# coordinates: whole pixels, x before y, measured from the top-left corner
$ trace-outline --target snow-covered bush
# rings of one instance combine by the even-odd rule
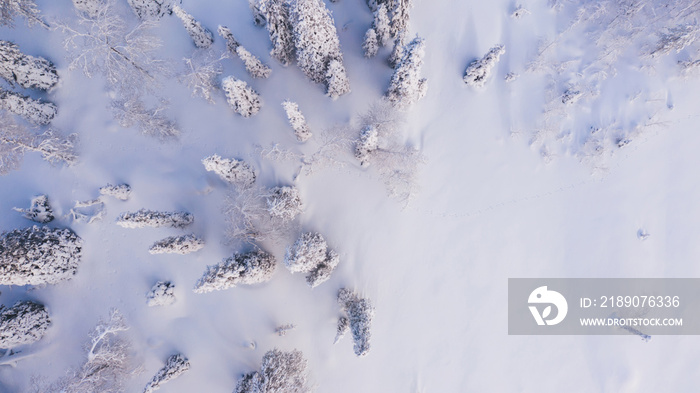
[[[190,361],[180,353],[169,357],[166,362],[165,366],[159,370],[149,383],[146,386],[143,393],[151,393],[161,388],[162,385],[178,377],[190,369]]]
[[[224,71],[220,61],[228,57],[226,53],[216,54],[213,49],[212,50],[196,51],[191,58],[182,58],[186,69],[179,75],[179,79],[191,89],[193,97],[199,97],[203,98],[209,102],[214,103],[212,93],[219,88],[218,77]]]
[[[40,125],[45,125],[51,122],[57,113],[57,109],[56,105],[52,103],[34,99],[15,92],[0,89],[0,108],[22,117],[33,124]]]
[[[413,7],[412,0],[393,0],[392,16],[390,29],[392,37],[396,37],[400,32],[404,31],[408,31],[410,18],[410,9]]]
[[[289,8],[287,4],[287,0],[260,0],[259,5],[260,14],[264,16],[266,22],[266,26],[272,45],[270,55],[277,60],[284,66],[289,65],[293,60],[295,56],[294,36],[292,32],[292,27],[289,15]]]
[[[372,28],[367,30],[364,38],[362,47],[364,51],[364,56],[368,58],[374,57],[378,53],[379,47],[377,35],[376,31]]]
[[[32,198],[30,208],[28,209],[14,208],[15,211],[22,213],[24,213],[24,217],[30,220],[40,223],[44,224],[53,221],[55,217],[52,209],[49,203],[49,198],[45,195],[40,195]]]
[[[256,179],[256,175],[254,170],[249,164],[244,161],[235,159],[223,158],[215,154],[202,160],[202,163],[207,171],[216,173],[222,180],[241,188],[247,188],[253,185]]]
[[[404,107],[414,103],[423,97],[427,91],[427,80],[421,77],[421,71],[423,63],[423,58],[425,54],[425,44],[423,38],[417,37],[407,45],[404,50],[403,56],[395,68],[386,96],[388,100],[398,107]]]
[[[231,76],[228,76],[221,82],[229,104],[235,111],[244,117],[249,117],[258,113],[262,106],[262,102],[257,92],[248,86],[246,82],[238,80]]]
[[[74,221],[90,224],[94,222],[99,221],[103,218],[106,213],[104,203],[101,198],[84,201],[76,201],[74,207],[67,213],[65,217]]]
[[[300,272],[309,273],[306,278],[307,284],[313,288],[330,278],[330,275],[337,266],[339,262],[339,257],[337,253],[329,248],[324,238],[318,233],[303,233],[292,246],[287,248],[284,261],[286,267],[293,273]]]
[[[239,379],[234,393],[308,393],[312,390],[308,385],[308,367],[307,362],[300,351],[296,350],[289,352],[284,352],[277,349],[274,349],[263,355],[261,371],[245,374]]]
[[[194,19],[194,18],[178,5],[174,5],[172,8],[173,13],[181,20],[188,34],[189,34],[197,48],[207,48],[211,46],[213,42],[213,35],[211,31],[202,26],[200,22]]]
[[[74,275],[81,260],[82,239],[69,229],[55,229],[34,226],[30,228],[14,230],[0,235],[0,285],[30,285],[53,284],[69,279]]]
[[[247,71],[253,78],[268,78],[271,73],[271,69],[260,61],[259,58],[252,54],[237,41],[230,30],[224,26],[218,26],[218,34],[226,40],[228,51],[237,56],[244,62]]]
[[[168,107],[164,104],[155,108],[148,109],[142,101],[134,96],[130,98],[114,100],[111,105],[114,116],[121,126],[126,128],[133,127],[137,127],[140,132],[145,135],[157,138],[164,141],[176,139],[180,134],[180,130],[177,124],[166,117],[161,112]]]
[[[46,28],[50,27],[40,18],[40,12],[34,0],[2,0],[0,3],[0,26],[5,26],[14,27],[14,21],[15,16],[21,16],[25,18],[28,26],[30,27],[36,23],[41,25]]]
[[[41,339],[45,334],[51,324],[49,314],[43,305],[29,301],[21,301],[16,303],[12,307],[6,308],[0,305],[0,348],[6,348],[10,349],[20,345],[31,344]]]
[[[108,184],[108,185],[100,188],[99,191],[100,195],[111,196],[121,201],[125,201],[129,199],[132,191],[131,187],[127,184],[123,184],[115,185]]]
[[[24,54],[20,51],[18,46],[11,42],[0,40],[0,76],[12,84],[16,83],[20,86],[26,88],[34,88],[47,90],[55,86],[58,82],[59,78],[55,67],[49,60]]]
[[[357,141],[355,147],[355,156],[363,167],[369,166],[371,162],[371,154],[378,149],[379,140],[377,128],[371,124],[363,128],[360,133],[360,137]]]
[[[357,356],[366,356],[370,350],[371,324],[374,314],[374,309],[368,299],[362,298],[350,290],[343,288],[338,292],[338,302],[341,306],[341,310],[346,314],[352,334],[354,343],[354,351]],[[338,333],[340,333],[342,325],[339,323]]]
[[[283,221],[290,221],[303,212],[304,207],[298,190],[296,187],[285,186],[272,188],[266,198],[267,208],[268,212],[272,217],[277,218]]]
[[[201,239],[192,234],[180,236],[171,236],[156,242],[150,247],[149,252],[151,254],[179,254],[184,255],[201,250],[206,243]]]
[[[167,14],[172,13],[172,7],[176,0],[127,0],[132,9],[140,19],[159,18]]]
[[[287,116],[289,122],[294,131],[296,137],[298,141],[303,142],[307,141],[312,135],[310,131],[305,118],[299,109],[298,105],[297,103],[287,100],[282,103],[282,104]]]
[[[344,66],[341,60],[333,59],[329,62],[326,74],[326,95],[334,100],[341,96],[350,92],[350,86]]]
[[[248,285],[262,283],[270,280],[275,270],[276,266],[275,258],[271,255],[261,250],[257,250],[248,253],[238,254],[225,259],[219,264],[209,266],[206,272],[197,283],[194,289],[194,293],[204,293],[231,288],[237,285]]]
[[[505,54],[505,47],[502,45],[497,45],[489,50],[489,51],[483,58],[475,60],[467,67],[463,80],[467,85],[480,88],[484,86],[494,68],[498,62],[501,55]]]
[[[126,212],[121,214],[117,219],[117,225],[125,228],[164,227],[183,228],[189,225],[194,221],[194,217],[191,213],[183,212],[162,212],[143,209],[136,212]]]
[[[291,324],[284,324],[275,328],[275,333],[280,337],[284,337],[290,331],[295,329],[297,325]]]
[[[151,307],[172,305],[176,300],[175,296],[174,291],[175,286],[170,282],[158,281],[147,295],[147,305]]]

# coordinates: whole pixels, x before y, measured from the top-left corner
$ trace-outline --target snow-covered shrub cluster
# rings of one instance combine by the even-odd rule
[[[275,257],[261,250],[257,250],[248,253],[238,254],[225,259],[219,264],[209,266],[203,276],[197,283],[194,289],[194,293],[204,293],[231,288],[237,285],[248,285],[262,283],[271,279],[276,267]]]
[[[82,239],[69,229],[55,229],[34,226],[30,228],[14,230],[0,235],[0,285],[30,285],[53,284],[69,279],[74,275],[81,260]]]
[[[53,221],[55,217],[52,209],[49,203],[49,198],[45,195],[40,195],[32,198],[31,203],[29,209],[14,208],[15,211],[22,213],[24,213],[24,217],[28,219],[42,224],[47,223]]]
[[[374,314],[374,309],[369,299],[362,298],[350,290],[343,288],[338,291],[338,302],[342,310],[346,315],[347,320],[343,320],[343,316],[339,319],[338,330],[338,334],[339,338],[343,336],[345,328],[348,324],[353,336],[354,347],[354,351],[357,356],[366,356],[370,350],[371,324]]]
[[[58,82],[59,78],[55,66],[48,60],[40,57],[36,57],[25,54],[20,51],[18,46],[8,41],[0,41],[0,76],[6,80],[11,84],[16,84],[24,88],[33,88],[47,90],[55,86]]]
[[[149,109],[145,106],[144,102],[132,95],[129,99],[117,99],[112,102],[112,110],[116,119],[122,127],[137,127],[142,134],[158,138],[162,140],[169,140],[176,139],[180,134],[180,130],[177,124],[164,116],[161,112],[166,109],[165,105]]]
[[[31,344],[41,339],[45,334],[51,324],[49,314],[43,305],[29,301],[21,301],[8,308],[0,305],[0,348],[6,348],[10,349],[20,345]]]
[[[152,288],[150,292],[146,295],[147,301],[147,305],[151,307],[172,305],[176,300],[175,296],[174,291],[175,286],[170,282],[158,281]]]
[[[290,124],[293,130],[298,141],[303,142],[307,141],[312,135],[306,122],[305,118],[299,109],[297,104],[288,100],[287,100],[282,103],[282,105],[285,111]]]
[[[194,19],[194,17],[188,13],[177,4],[172,6],[172,11],[182,22],[188,34],[189,34],[197,48],[207,48],[211,46],[213,42],[213,35],[211,31],[202,26],[200,22]]]
[[[117,219],[117,225],[125,228],[164,227],[183,228],[189,225],[194,221],[194,217],[191,213],[183,212],[162,212],[143,209],[136,212],[126,212],[121,214]]]
[[[158,371],[156,375],[152,379],[146,386],[143,393],[151,393],[161,388],[162,385],[180,376],[190,369],[190,362],[183,354],[175,354],[168,358],[164,367]]]
[[[304,206],[301,199],[299,191],[296,187],[284,186],[272,188],[266,198],[267,208],[269,215],[280,220],[286,222],[290,221],[303,212]]]
[[[241,188],[247,188],[252,186],[256,179],[256,175],[254,170],[249,164],[244,161],[235,159],[223,158],[215,154],[202,160],[202,162],[206,170],[217,174],[222,180]]]
[[[275,329],[275,333],[280,337],[284,337],[290,331],[295,329],[297,325],[291,324],[283,324],[285,325],[281,325],[276,328]]]
[[[45,125],[50,123],[57,114],[57,107],[53,103],[35,99],[15,92],[0,89],[0,108],[19,116],[36,125]]]
[[[21,16],[25,18],[28,26],[31,26],[35,24],[39,24],[46,28],[50,27],[40,18],[40,12],[34,0],[2,0],[0,3],[0,26],[5,26],[14,27],[14,18],[17,16]]]
[[[236,55],[243,61],[247,71],[253,78],[268,78],[271,73],[271,69],[260,61],[259,58],[252,54],[237,41],[230,30],[230,29],[224,26],[218,26],[218,34],[226,40],[226,44],[228,49],[231,54]]]
[[[201,239],[192,234],[180,236],[171,236],[156,242],[150,247],[149,252],[151,254],[179,254],[184,255],[201,250],[206,243]]]
[[[159,18],[167,14],[172,13],[172,7],[176,0],[127,0],[132,9],[140,19]]]
[[[249,117],[258,113],[262,106],[261,99],[255,90],[249,87],[245,81],[239,80],[231,76],[228,76],[222,82],[222,86],[227,98],[227,100],[231,107],[238,113],[244,117]]]
[[[427,91],[427,79],[421,77],[421,73],[425,51],[425,44],[423,38],[417,37],[403,49],[403,54],[400,61],[396,65],[389,87],[386,93],[386,98],[396,106],[400,108],[408,106],[424,97]]]
[[[293,273],[301,272],[308,273],[306,280],[308,285],[313,288],[319,285],[329,279],[332,272],[337,266],[339,262],[339,255],[333,250],[329,249],[324,237],[318,233],[307,232],[302,234],[293,245],[287,248],[284,260],[285,266]]]
[[[500,58],[505,52],[505,47],[502,45],[497,45],[489,50],[487,54],[482,59],[474,60],[467,68],[463,80],[467,85],[480,88],[483,87],[490,76],[491,72],[498,62]]]
[[[308,384],[308,367],[307,362],[300,351],[296,350],[289,352],[284,352],[277,349],[269,350],[263,357],[261,369],[259,372],[252,372],[244,375],[239,379],[234,393],[307,393],[311,392],[311,388]]]
[[[132,191],[131,187],[127,184],[123,184],[115,185],[108,184],[108,185],[100,188],[99,191],[100,195],[111,196],[121,201],[125,201],[129,199]]]

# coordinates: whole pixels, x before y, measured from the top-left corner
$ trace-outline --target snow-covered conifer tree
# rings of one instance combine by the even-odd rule
[[[293,130],[298,141],[303,142],[307,141],[312,135],[306,122],[305,118],[299,109],[298,105],[294,102],[287,100],[282,103],[282,105],[285,111],[290,124]]]
[[[180,236],[171,236],[156,242],[149,249],[150,254],[179,254],[184,255],[201,250],[205,244],[203,240],[192,234]]]
[[[237,41],[230,30],[224,26],[218,26],[218,34],[226,40],[228,50],[233,54],[238,56],[244,63],[247,71],[253,78],[265,78],[269,77],[271,73],[271,69],[260,61],[256,56],[252,54]]]
[[[368,58],[375,57],[379,49],[378,39],[376,31],[372,28],[367,30],[364,38],[362,47],[364,51],[364,56]]]
[[[296,350],[289,352],[284,352],[276,349],[267,352],[263,357],[261,370],[258,372],[253,372],[245,374],[239,379],[234,393],[310,393],[311,389],[308,384],[307,380],[308,376],[308,367],[307,362],[300,351]]]
[[[17,16],[25,17],[27,25],[31,27],[34,23],[39,24],[46,28],[50,27],[40,18],[40,12],[34,0],[0,0],[0,25],[14,27],[13,19]]]
[[[212,171],[218,175],[223,180],[231,184],[233,184],[241,188],[248,188],[255,182],[256,178],[255,172],[249,164],[241,160],[225,158],[223,158],[215,154],[202,160],[203,165],[207,171]]]
[[[74,275],[81,260],[82,239],[69,229],[56,229],[34,226],[26,229],[19,229],[3,233],[0,237],[0,285],[30,285],[53,284],[69,279]]]
[[[308,285],[313,288],[328,280],[340,261],[338,253],[333,250],[328,250],[326,258],[308,273],[306,277],[307,286]]]
[[[287,66],[293,61],[295,54],[294,38],[289,15],[289,8],[287,4],[287,0],[260,0],[259,5],[260,12],[264,17],[266,21],[266,25],[272,45],[270,55],[279,61],[283,66]]]
[[[152,379],[146,386],[143,393],[151,393],[161,388],[162,385],[178,377],[190,369],[190,361],[181,354],[175,354],[168,358],[164,367],[158,371],[156,375]]]
[[[45,125],[51,122],[57,113],[57,109],[56,105],[52,103],[34,99],[12,91],[4,90],[0,88],[0,108],[22,117],[33,124],[40,125]]]
[[[361,166],[365,167],[370,165],[370,155],[377,150],[379,141],[377,128],[373,125],[368,125],[361,131],[359,140],[356,142],[355,149],[355,156],[360,162]]]
[[[127,184],[123,184],[115,185],[108,184],[108,185],[100,188],[99,191],[101,195],[111,196],[122,201],[128,200],[130,196],[132,191],[131,187]]]
[[[265,16],[262,12],[260,6],[260,1],[256,0],[248,0],[250,9],[253,14],[253,20],[256,26],[265,26],[266,22]]]
[[[133,10],[140,19],[160,18],[166,14],[172,13],[172,7],[176,0],[127,0]]]
[[[22,87],[27,88],[34,88],[48,90],[57,84],[59,79],[55,66],[49,60],[24,54],[20,51],[18,46],[11,42],[0,40],[0,76],[12,84],[16,83]]]
[[[427,93],[427,80],[420,76],[423,63],[423,57],[425,53],[425,44],[423,38],[417,37],[407,45],[401,61],[397,64],[388,89],[386,95],[388,100],[398,107],[405,107],[421,99]]]
[[[195,19],[177,4],[172,7],[173,12],[182,22],[188,34],[189,34],[197,48],[207,48],[211,46],[213,42],[213,35],[211,31],[202,26],[200,22]]]
[[[338,320],[336,331],[336,335],[334,340],[334,344],[340,341],[347,333],[350,329],[350,323],[348,318],[344,316],[340,316]]]
[[[332,59],[329,63],[326,73],[326,86],[327,88],[326,95],[334,100],[343,95],[350,92],[350,85],[343,63],[337,59]]]
[[[373,12],[375,11],[382,5],[388,6],[392,4],[392,0],[366,0],[368,6],[371,11]]]
[[[40,195],[32,198],[30,208],[26,209],[14,208],[14,210],[24,214],[24,217],[30,220],[40,223],[44,224],[53,221],[55,217],[52,209],[49,203],[48,197],[45,195]]]
[[[285,186],[283,187],[276,187],[271,189],[269,194],[266,198],[267,210],[271,217],[287,222],[292,220],[298,215],[303,212],[304,207],[298,189],[295,187]]]
[[[410,9],[413,7],[412,0],[393,0],[392,16],[390,30],[392,36],[395,37],[402,31],[408,31],[410,18]]]
[[[378,42],[381,46],[386,46],[391,40],[392,35],[391,33],[390,20],[388,14],[388,10],[386,4],[381,4],[373,14],[374,19],[373,20],[372,28],[374,29],[377,36]]]
[[[221,82],[229,104],[235,111],[244,117],[249,117],[258,113],[262,106],[262,102],[257,92],[248,86],[246,82],[236,79],[230,75]]]
[[[162,212],[143,209],[136,212],[126,212],[121,214],[117,219],[117,225],[125,228],[164,227],[183,228],[189,225],[194,221],[194,217],[191,213],[183,212]]]
[[[287,248],[284,261],[286,267],[293,273],[300,272],[309,273],[306,278],[308,285],[313,288],[330,278],[330,275],[337,266],[339,262],[339,257],[337,253],[329,248],[324,238],[319,233],[304,233],[299,238],[292,246]]]
[[[225,259],[219,264],[209,266],[203,276],[197,283],[194,289],[194,293],[204,293],[231,288],[237,285],[248,285],[262,283],[270,280],[276,268],[275,257],[261,250],[257,250],[248,253],[238,254]]]
[[[146,296],[147,300],[147,304],[149,307],[162,306],[172,305],[176,300],[175,296],[174,291],[175,286],[170,282],[158,281],[152,288],[150,292]]]
[[[388,59],[388,63],[392,68],[396,68],[399,63],[403,57],[404,53],[405,47],[406,32],[404,31],[399,32],[394,40],[394,43],[392,51]]]
[[[0,305],[0,348],[6,348],[11,349],[20,345],[31,344],[41,339],[45,334],[51,324],[49,314],[43,305],[29,301],[21,301],[16,303],[12,307],[6,308]]]
[[[467,68],[463,80],[467,85],[480,88],[484,86],[491,73],[492,70],[498,62],[501,55],[505,53],[505,49],[503,45],[497,45],[489,50],[489,51],[483,58],[473,61]]]
[[[362,298],[353,292],[344,288],[340,288],[338,295],[338,301],[342,310],[347,316],[352,333],[354,344],[354,351],[357,356],[366,356],[370,349],[371,324],[374,314],[374,309],[368,299]]]

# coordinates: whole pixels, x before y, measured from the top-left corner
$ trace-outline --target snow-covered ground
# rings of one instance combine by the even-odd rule
[[[25,53],[50,59],[58,67],[59,85],[47,93],[19,88],[20,93],[56,103],[59,111],[51,126],[80,136],[78,165],[50,166],[39,154],[27,153],[20,168],[0,177],[0,230],[7,231],[36,225],[12,208],[27,208],[35,195],[47,194],[57,219],[46,225],[57,228],[69,227],[83,239],[83,259],[74,278],[49,286],[2,286],[0,302],[8,307],[23,299],[45,304],[53,324],[39,342],[19,348],[30,356],[12,366],[0,365],[0,392],[30,392],[33,376],[53,381],[84,362],[89,332],[114,307],[121,311],[130,329],[120,334],[131,342],[134,360],[143,370],[127,379],[124,391],[139,393],[172,355],[184,354],[191,368],[161,389],[168,392],[232,392],[242,373],[259,370],[264,353],[275,348],[302,351],[309,364],[309,380],[318,392],[646,392],[695,390],[700,354],[695,336],[657,336],[645,343],[636,336],[507,336],[507,278],[512,277],[699,277],[700,188],[697,122],[698,79],[682,76],[676,62],[695,58],[698,44],[652,58],[640,55],[659,37],[638,37],[613,60],[596,62],[595,40],[612,41],[595,17],[570,27],[578,8],[596,5],[585,1],[561,2],[560,11],[540,1],[524,0],[522,18],[511,17],[517,4],[504,0],[484,2],[415,1],[407,42],[417,34],[425,39],[426,51],[421,76],[428,79],[427,95],[402,112],[401,142],[419,149],[425,159],[418,176],[419,191],[408,205],[388,196],[377,166],[361,167],[350,148],[337,156],[347,164],[298,173],[299,162],[266,159],[259,151],[273,145],[311,155],[325,133],[342,133],[338,125],[352,124],[353,139],[359,137],[359,118],[377,103],[389,85],[393,70],[386,63],[391,44],[369,59],[363,57],[362,42],[373,16],[364,0],[325,2],[333,13],[352,92],[332,101],[321,86],[308,80],[296,65],[283,67],[269,55],[270,41],[266,30],[255,25],[247,1],[182,0],[182,7],[213,33],[215,54],[226,52],[226,41],[215,33],[219,25],[227,26],[242,45],[273,69],[269,79],[251,79],[239,57],[223,58],[223,74],[245,81],[263,98],[261,111],[247,119],[232,111],[222,90],[213,92],[214,105],[191,94],[175,75],[196,49],[179,19],[166,15],[154,29],[164,44],[156,53],[172,71],[146,104],[153,106],[163,97],[170,104],[163,114],[182,129],[178,141],[163,141],[120,126],[109,107],[114,94],[101,73],[88,78],[78,69],[70,71],[61,31],[26,27],[19,17],[14,28],[0,28],[0,39],[13,41]],[[249,162],[261,187],[297,186],[305,208],[295,227],[259,244],[278,259],[276,271],[269,282],[196,295],[192,290],[208,267],[251,247],[228,241],[224,208],[232,186],[201,163],[213,154]],[[286,249],[304,232],[320,232],[341,261],[329,280],[311,290],[302,274],[292,274],[283,264]],[[333,345],[341,309],[336,299],[339,288],[347,288],[370,300],[375,308],[369,355],[356,357],[351,333]],[[187,228],[125,228],[116,224],[119,215],[144,208],[156,211],[187,211],[195,217]],[[91,223],[70,221],[68,214],[77,202],[100,198],[100,187],[128,183],[132,190],[128,201],[102,195],[104,217]],[[498,44],[506,48],[482,89],[463,82],[466,67]],[[191,234],[205,241],[205,247],[189,254],[150,254],[149,249],[157,240]],[[36,1],[47,23],[77,23],[71,0]],[[304,145],[298,141],[281,104],[287,99],[297,103],[313,135]],[[172,282],[176,301],[171,305],[149,307],[147,296],[157,281]],[[591,148],[586,132],[601,127],[600,149]],[[539,40],[560,38],[541,57]],[[131,24],[137,23],[125,1],[118,0]],[[274,329],[287,324],[296,326],[281,337]],[[511,71],[520,78],[505,82]],[[545,67],[530,67],[539,58]],[[610,11],[618,2],[605,2]]]

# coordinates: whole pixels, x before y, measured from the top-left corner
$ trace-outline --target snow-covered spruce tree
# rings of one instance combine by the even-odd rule
[[[389,6],[392,4],[392,0],[366,0],[366,2],[369,8],[372,12],[374,12],[382,5]]]
[[[263,355],[261,371],[245,374],[239,379],[234,393],[309,393],[312,391],[308,384],[308,365],[301,352],[297,350],[289,352],[284,352],[277,349],[274,349]]]
[[[25,18],[28,26],[31,26],[35,24],[39,24],[46,28],[50,28],[40,17],[40,12],[34,0],[0,0],[0,26],[5,26],[14,27],[14,18],[17,16],[21,16]]]
[[[364,57],[369,58],[374,57],[378,53],[379,47],[377,35],[376,31],[372,28],[367,30],[364,38],[362,47],[364,51]]]
[[[254,169],[247,163],[241,160],[225,158],[223,158],[215,154],[202,160],[202,163],[207,171],[214,172],[223,180],[238,187],[245,189],[253,185],[256,179],[256,175]]]
[[[127,184],[123,184],[115,185],[108,184],[108,185],[100,188],[99,191],[100,195],[111,196],[121,201],[125,201],[129,199],[132,191],[131,187]]]
[[[146,386],[143,393],[151,393],[161,388],[162,385],[182,375],[190,369],[190,363],[188,359],[181,354],[175,354],[168,358],[164,367],[160,369],[152,379]]]
[[[52,209],[49,203],[49,198],[45,195],[39,195],[31,199],[31,204],[29,209],[14,208],[16,212],[24,213],[24,217],[33,221],[44,224],[53,221],[55,217]]]
[[[265,26],[266,22],[265,16],[262,12],[260,6],[260,1],[256,0],[248,0],[250,9],[253,15],[253,20],[255,25],[260,27]]]
[[[299,191],[296,187],[285,186],[272,188],[266,198],[267,210],[271,217],[279,219],[282,221],[290,221],[303,212],[304,207],[300,195]]]
[[[260,61],[257,57],[252,54],[237,41],[230,30],[224,26],[218,26],[218,34],[226,40],[227,48],[232,55],[237,55],[244,63],[247,71],[253,78],[268,78],[271,73],[271,69]]]
[[[69,229],[54,229],[34,226],[30,228],[13,230],[0,235],[0,285],[30,285],[53,284],[69,279],[75,274],[81,259],[82,239]]]
[[[297,103],[287,100],[282,103],[282,104],[287,116],[289,122],[293,130],[298,141],[303,142],[307,141],[312,135],[306,122],[305,118],[299,109],[298,105]]]
[[[408,31],[410,18],[410,9],[413,7],[412,0],[393,0],[392,15],[390,29],[391,35],[396,38],[398,34],[403,31]]]
[[[399,63],[404,55],[405,46],[406,32],[404,31],[400,31],[394,41],[394,43],[392,51],[388,59],[388,63],[392,68],[396,68]]]
[[[117,225],[125,228],[164,227],[183,228],[189,225],[194,221],[194,217],[191,213],[183,212],[162,212],[143,209],[136,212],[126,212],[121,214],[117,219]]]
[[[294,36],[293,36],[289,13],[288,0],[260,0],[259,5],[260,14],[264,16],[266,22],[266,26],[272,45],[270,55],[277,60],[284,66],[289,65],[293,60],[295,56]]]
[[[390,42],[392,37],[390,24],[390,20],[388,14],[388,10],[386,4],[381,4],[373,14],[374,19],[373,20],[372,29],[374,29],[377,37],[378,42],[380,46],[386,46]]]
[[[219,264],[209,266],[204,274],[197,283],[194,289],[194,293],[206,293],[218,290],[223,290],[234,287],[237,285],[248,285],[262,283],[270,280],[275,270],[276,266],[275,258],[271,255],[261,250],[257,250],[248,253],[238,254],[225,259]]]
[[[339,262],[339,257],[336,252],[328,248],[326,241],[319,233],[303,233],[292,246],[287,248],[284,261],[286,267],[293,273],[300,272],[309,273],[306,278],[307,284],[313,288],[325,281],[329,279],[332,272],[337,266]]]
[[[246,82],[237,79],[231,76],[228,76],[221,82],[229,104],[235,111],[244,117],[249,117],[258,113],[262,106],[262,102],[257,92],[248,86]]]
[[[372,320],[374,315],[374,309],[368,299],[362,298],[353,292],[345,288],[341,288],[338,293],[338,302],[341,306],[341,310],[346,314],[352,334],[354,343],[354,351],[357,356],[363,356],[367,355],[370,349],[370,341],[371,333],[370,329]],[[339,322],[339,333],[341,326]]]
[[[197,48],[207,48],[211,46],[213,42],[213,35],[211,31],[202,26],[200,22],[194,19],[194,18],[178,5],[174,5],[172,8],[173,13],[181,20],[188,34],[189,34]]]
[[[343,95],[350,92],[350,85],[343,63],[337,59],[332,59],[329,63],[326,73],[326,84],[327,88],[326,95],[334,100]]]
[[[378,149],[379,138],[377,128],[373,125],[368,125],[361,130],[360,137],[357,141],[355,147],[355,156],[363,167],[369,166],[371,162],[371,154]]]
[[[12,84],[15,83],[24,88],[34,88],[47,90],[55,86],[58,82],[59,78],[55,67],[49,60],[24,54],[20,51],[18,46],[11,42],[0,40],[0,76]]]
[[[91,393],[95,392],[106,393],[116,393],[125,391],[124,382],[138,370],[131,356],[129,342],[119,336],[121,332],[129,330],[121,313],[114,308],[110,313],[109,319],[100,321],[90,335],[90,340],[86,346],[87,353],[85,362],[79,368],[69,371],[66,376],[48,386],[35,386],[35,393]]]
[[[490,75],[492,70],[498,62],[501,55],[505,54],[505,47],[502,45],[497,45],[489,50],[489,51],[483,58],[473,61],[466,69],[463,79],[467,85],[479,88],[483,87]]]
[[[145,103],[135,96],[125,99],[119,99],[112,101],[111,108],[116,120],[125,128],[136,127],[144,135],[150,136],[165,141],[177,139],[181,132],[177,124],[162,114],[163,110],[167,109],[167,104],[163,102],[160,106],[150,109],[146,108]]]
[[[425,96],[427,89],[427,79],[421,77],[421,70],[425,53],[425,44],[423,38],[417,37],[406,46],[401,61],[397,64],[388,89],[386,94],[386,98],[397,107],[401,108],[412,104]]]
[[[160,18],[167,14],[172,13],[172,7],[176,0],[127,0],[133,11],[135,12],[139,19],[145,19]]]
[[[150,247],[149,252],[151,254],[179,254],[184,255],[201,250],[206,243],[201,239],[192,234],[180,236],[171,236],[156,242]]]
[[[340,316],[338,320],[336,331],[336,335],[334,340],[334,344],[338,343],[347,333],[350,329],[350,323],[348,318],[344,316]]]
[[[0,108],[22,117],[31,123],[38,125],[45,125],[51,122],[57,113],[57,108],[55,104],[31,98],[12,91],[4,90],[0,88]]]
[[[159,281],[155,283],[151,290],[146,296],[147,300],[147,304],[149,307],[162,306],[172,305],[176,300],[174,293],[175,286],[170,282]]]
[[[51,324],[49,314],[43,305],[29,301],[21,301],[14,304],[10,309],[0,305],[0,348],[4,348],[11,349],[20,345],[31,344],[41,339],[45,334]]]
[[[323,0],[289,0],[289,9],[290,20],[293,27],[297,64],[307,77],[316,83],[329,82],[330,77],[347,80],[342,62],[343,58],[337,33],[331,13],[326,8]],[[328,95],[334,98],[349,92],[349,85],[346,87],[338,83],[333,89],[328,85]],[[333,59],[337,61],[332,71],[335,75],[329,77],[329,71]]]

